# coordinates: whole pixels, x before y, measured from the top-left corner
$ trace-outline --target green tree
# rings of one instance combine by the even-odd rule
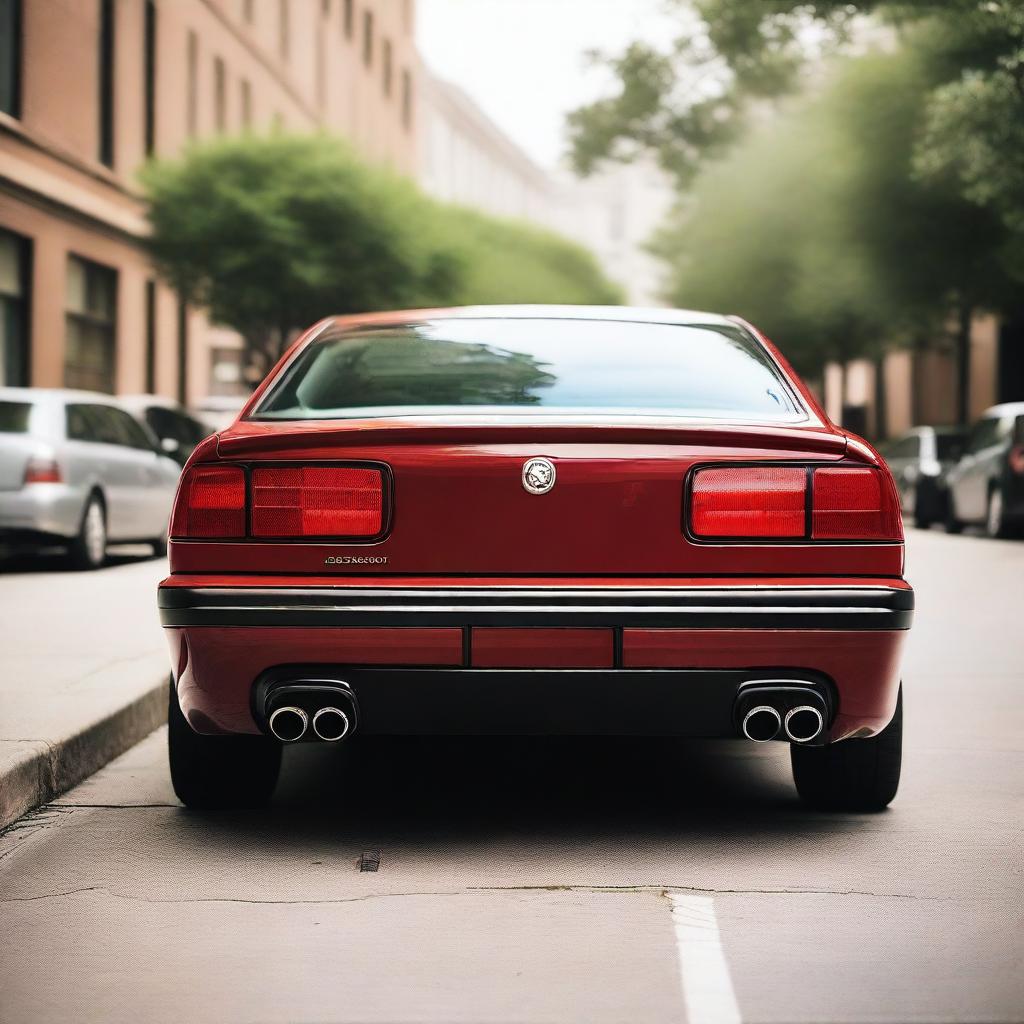
[[[250,360],[260,372],[278,355],[291,330],[331,314],[449,301],[458,291],[463,273],[463,254],[433,241],[429,228],[435,213],[412,186],[391,175],[360,163],[344,144],[325,136],[294,137],[279,135],[225,139],[190,149],[182,159],[152,164],[142,173],[149,203],[150,251],[163,276],[190,301],[208,307],[213,320],[238,330],[246,340]]]
[[[181,159],[150,164],[143,172],[151,231],[149,250],[162,275],[189,301],[208,308],[212,319],[238,331],[246,340],[246,376],[257,381],[279,355],[292,331],[329,315],[387,309],[489,302],[619,302],[621,293],[608,282],[586,250],[550,232],[428,200],[411,183],[384,170],[364,164],[340,141],[331,137],[272,135],[223,139],[191,148]]]
[[[679,305],[728,309],[750,318],[780,340],[803,371],[816,372],[824,360],[876,354],[894,340],[911,343],[940,327],[948,308],[934,299],[945,295],[968,307],[996,300],[1002,282],[996,255],[1003,230],[995,219],[977,210],[946,181],[924,185],[911,174],[914,130],[929,94],[929,77],[921,62],[897,55],[863,57],[845,62],[817,95],[800,99],[755,130],[722,161],[708,165],[695,180],[692,193],[653,247],[670,265],[669,297]]]

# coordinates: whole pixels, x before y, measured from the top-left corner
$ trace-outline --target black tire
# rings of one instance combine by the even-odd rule
[[[281,758],[281,745],[271,738],[262,736],[207,736],[196,733],[187,722],[180,708],[172,681],[170,691],[168,725],[168,745],[171,779],[176,795],[188,807],[196,809],[215,809],[235,807],[255,807],[266,803],[272,795],[279,773]]]
[[[93,570],[102,566],[106,560],[106,511],[103,501],[97,493],[91,493],[87,500],[82,515],[78,533],[69,544],[68,554],[73,567],[82,570]]]
[[[950,497],[947,502],[947,508],[944,523],[945,532],[949,534],[958,534],[962,532],[964,524],[955,517],[952,498]]]
[[[151,543],[153,553],[155,558],[161,558],[167,556],[168,543],[166,534],[158,538],[155,538]]]
[[[810,807],[821,810],[870,812],[883,810],[895,797],[900,780],[902,753],[902,686],[900,689],[895,714],[889,725],[876,736],[863,739],[851,739],[824,746],[791,745],[791,758],[794,781],[801,800]]]

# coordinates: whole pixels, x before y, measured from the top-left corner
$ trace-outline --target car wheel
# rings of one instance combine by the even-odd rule
[[[89,570],[98,568],[104,564],[106,557],[107,533],[104,504],[97,494],[89,496],[84,509],[78,534],[71,542],[69,552],[72,564],[77,568]]]
[[[901,685],[894,717],[887,727],[874,737],[862,739],[850,739],[824,746],[791,745],[791,760],[794,779],[798,793],[805,804],[816,809],[838,811],[879,811],[884,809],[896,795],[900,779],[902,752],[902,689]]]
[[[963,531],[963,523],[957,519],[954,510],[952,497],[947,498],[947,505],[944,523],[945,531],[950,534],[957,534]]]
[[[990,494],[987,507],[985,524],[986,534],[991,538],[1005,538],[1008,534],[1004,511],[1004,501],[1002,491],[999,487],[994,487]]]
[[[175,794],[188,808],[203,809],[258,806],[267,802],[273,793],[279,773],[281,758],[281,745],[271,738],[262,736],[207,736],[196,733],[183,716],[172,681],[170,690],[168,722],[168,742],[170,773]]]
[[[167,556],[167,535],[166,534],[154,539],[151,543],[154,555],[157,559]]]
[[[929,508],[929,502],[919,489],[915,489],[912,503],[915,527],[922,529],[929,529],[935,520]]]

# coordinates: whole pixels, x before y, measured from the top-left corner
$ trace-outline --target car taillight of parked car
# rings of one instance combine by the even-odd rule
[[[748,540],[867,541],[902,541],[902,522],[896,494],[890,480],[880,471],[870,467],[848,466],[811,467],[797,466],[733,466],[700,468],[693,473],[689,489],[689,530],[697,540],[743,541]]]
[[[62,483],[62,476],[60,467],[56,459],[51,457],[37,457],[29,458],[26,468],[23,481],[25,485],[45,483]]]
[[[248,477],[244,467],[196,465],[184,473],[172,517],[171,537],[179,539],[288,539],[308,537],[371,539],[383,532],[385,506],[385,482],[383,469],[375,466],[339,466],[323,465],[252,467]]]

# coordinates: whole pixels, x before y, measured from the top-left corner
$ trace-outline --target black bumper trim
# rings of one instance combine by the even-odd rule
[[[162,624],[169,627],[204,626],[287,626],[310,627],[367,626],[508,626],[512,627],[605,626],[700,629],[705,628],[767,629],[906,630],[912,625],[914,591],[889,587],[744,587],[708,588],[455,588],[433,589],[328,587],[316,588],[160,588],[158,600]]]

